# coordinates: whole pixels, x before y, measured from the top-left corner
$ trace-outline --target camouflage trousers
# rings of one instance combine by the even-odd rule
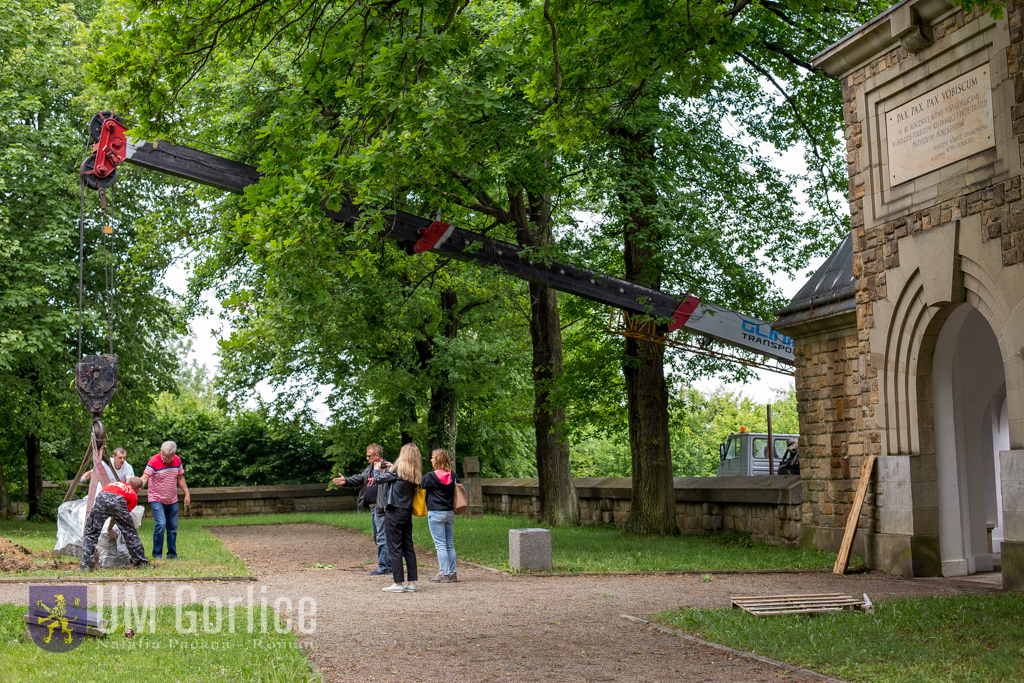
[[[133,564],[137,564],[146,560],[145,552],[124,497],[110,492],[101,492],[96,495],[93,507],[86,523],[84,532],[81,568],[86,569],[91,566],[97,542],[107,518],[111,518],[121,531]]]

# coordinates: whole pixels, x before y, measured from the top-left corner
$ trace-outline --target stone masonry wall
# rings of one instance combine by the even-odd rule
[[[695,478],[677,478],[677,523],[681,533],[694,534],[736,530],[750,533],[755,540],[784,545],[795,545],[800,541],[802,489],[795,477],[749,477],[707,478],[702,482]],[[325,483],[309,485],[191,488],[191,506],[179,506],[180,515],[187,518],[354,510],[358,491],[350,488],[327,490]],[[577,480],[582,523],[623,526],[628,516],[630,505],[629,479],[609,479]],[[540,510],[539,494],[535,480],[477,479],[481,486],[484,511],[496,514],[537,517]],[[145,489],[139,495],[139,503],[146,506],[146,517],[151,516]],[[678,499],[707,497],[716,496],[721,502]],[[725,479],[737,480],[739,485],[731,486]]]
[[[191,505],[187,508],[181,504],[183,497],[179,494],[179,516],[188,518],[330,511],[355,510],[357,490],[348,488],[326,490],[326,484],[302,485],[191,488]],[[139,496],[139,503],[146,506],[146,516],[151,516],[145,489]]]
[[[179,513],[181,517],[216,517],[246,515],[354,510],[356,505],[357,490],[347,488],[327,490],[327,484],[304,484],[300,485],[222,487],[206,487],[190,488],[191,504],[187,509],[182,504],[183,497],[179,490]],[[43,490],[66,491],[70,481],[56,482],[46,481]],[[145,517],[151,517],[147,492],[144,488],[139,494],[139,503],[146,507]],[[26,512],[16,506],[17,515],[23,519]],[[83,496],[86,490],[84,486],[78,490],[79,497]]]
[[[887,296],[886,272],[899,266],[900,239],[967,216],[980,215],[983,240],[999,240],[1004,267],[1024,262],[1024,200],[1021,195],[1021,178],[1017,176],[981,188],[972,187],[952,196],[946,192],[935,204],[873,226],[865,226],[865,198],[869,169],[861,165],[866,112],[858,111],[858,95],[866,80],[888,69],[900,69],[903,61],[914,57],[900,46],[847,76],[842,84],[848,158],[849,192],[853,241],[853,270],[856,280],[857,336],[806,345],[798,360],[797,399],[817,405],[800,414],[802,462],[807,462],[808,499],[805,505],[804,523],[828,527],[843,527],[859,476],[861,455],[881,454],[879,423],[878,369],[872,366],[869,338],[874,327],[873,304]],[[1011,43],[1006,55],[1009,73],[1014,82],[1015,102],[1012,112],[1013,133],[1024,146],[1024,80],[1020,66],[1022,36],[1021,1],[1015,0],[1006,6]],[[931,28],[936,40],[956,32],[982,14],[977,10],[968,13],[957,12]],[[861,521],[862,527],[873,528],[877,515],[872,484]],[[842,457],[848,457],[850,480],[841,476]],[[840,419],[835,425],[825,426],[833,415]]]
[[[801,510],[801,522],[808,527],[843,527],[854,498],[858,481],[860,459],[872,446],[869,435],[863,431],[865,413],[861,408],[864,384],[871,385],[874,378],[867,378],[861,371],[861,348],[856,330],[849,329],[833,338],[821,339],[802,344],[796,350],[796,398],[800,406],[799,417],[801,476],[805,484],[805,495]],[[864,511],[873,510],[873,498],[869,495]]]
[[[316,512],[350,510],[355,510],[355,498],[320,496],[314,497],[279,497],[244,500],[215,500],[193,501],[188,508],[180,507],[182,517],[189,518],[273,514],[300,512]]]
[[[722,531],[737,531],[748,532],[754,540],[781,545],[796,545],[800,542],[802,507],[800,503],[714,502],[676,500],[676,523],[682,534],[698,534]],[[605,496],[591,490],[580,490],[579,501],[582,523],[590,525],[604,524],[618,526],[624,525],[629,515],[630,501],[620,489],[609,489]],[[540,502],[536,489],[531,486],[523,486],[521,491],[507,492],[507,487],[489,486],[485,478],[482,488],[485,512],[537,518],[540,512]]]

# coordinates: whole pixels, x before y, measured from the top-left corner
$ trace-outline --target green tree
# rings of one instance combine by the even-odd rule
[[[540,112],[523,97],[524,76],[515,70],[515,52],[530,40],[512,25],[524,12],[517,3],[454,4],[405,2],[344,8],[310,3],[288,7],[257,4],[241,15],[214,3],[195,1],[184,14],[151,1],[119,5],[107,26],[112,26],[96,76],[124,108],[132,107],[143,135],[172,133],[169,121],[197,107],[214,90],[235,108],[230,116],[221,108],[197,126],[208,140],[249,141],[255,128],[265,181],[250,190],[236,224],[241,248],[259,265],[269,294],[303,279],[300,289],[312,297],[333,295],[335,275],[360,276],[375,268],[376,232],[384,226],[378,214],[350,231],[324,219],[321,211],[349,197],[368,206],[393,206],[402,202],[471,223],[488,216],[489,228],[540,253],[551,246],[563,156],[543,150],[529,134]],[[535,440],[544,516],[553,523],[577,523],[579,510],[569,475],[563,408],[549,399],[561,380],[562,360],[558,300],[548,287],[532,283],[529,307],[533,355]],[[441,388],[432,405],[433,424],[457,402]],[[261,314],[281,320],[278,308],[263,306]],[[238,63],[247,61],[255,67],[242,73]]]
[[[675,289],[767,318],[780,297],[759,265],[766,261],[789,273],[802,269],[808,254],[826,250],[845,227],[836,210],[843,184],[839,86],[807,67],[811,55],[876,10],[874,3],[704,2],[549,3],[545,2],[399,2],[340,5],[308,1],[286,6],[249,0],[237,6],[194,0],[172,7],[149,0],[119,3],[96,31],[104,52],[93,73],[121,108],[136,114],[141,136],[168,136],[182,117],[195,122],[188,132],[214,144],[244,145],[267,176],[236,205],[232,235],[218,252],[226,263],[241,254],[257,263],[270,301],[282,291],[321,301],[336,295],[336,280],[374,270],[385,216],[371,212],[355,226],[339,226],[322,216],[349,198],[366,206],[426,208],[523,244],[538,258],[565,255],[559,232],[583,232],[571,217],[578,207],[600,211],[603,230],[580,235],[580,256],[608,252],[613,258],[591,258],[640,283]],[[669,387],[663,347],[635,340],[622,344],[623,406],[629,414],[635,494],[629,528],[647,533],[672,531]],[[568,433],[561,412],[573,388],[565,386],[558,296],[531,284],[535,438],[544,509],[551,522],[573,521],[575,500],[569,480]],[[811,217],[800,217],[792,187],[800,179],[781,177],[758,147],[766,143],[780,150],[801,143],[808,152]],[[295,308],[264,306],[269,325],[291,324]],[[737,132],[725,134],[723,120]]]
[[[701,298],[766,317],[780,298],[763,269],[748,267],[765,258],[780,272],[794,273],[804,266],[808,254],[829,249],[847,225],[836,213],[844,181],[841,130],[841,100],[837,84],[810,68],[810,57],[882,6],[857,3],[785,3],[765,1],[725,3],[711,2],[560,3],[530,14],[535,75],[530,90],[531,101],[547,104],[543,130],[566,151],[588,150],[597,162],[591,180],[599,211],[608,219],[608,234],[620,237],[625,278],[656,288],[672,283]],[[633,500],[627,528],[643,533],[675,532],[668,381],[665,375],[665,351],[662,345],[627,337],[622,359],[632,456]],[[783,178],[757,149],[763,142],[780,149],[803,143],[812,173],[805,177],[816,216],[802,220],[790,186],[796,179]],[[736,128],[735,134],[723,132],[723,119]],[[765,86],[778,94],[773,100]]]
[[[517,312],[506,304],[506,297],[518,300],[521,286],[500,272],[481,272],[430,258],[410,259],[385,246],[377,268],[367,275],[339,278],[330,285],[331,296],[309,300],[263,289],[244,297],[250,308],[235,320],[236,331],[224,348],[225,387],[234,395],[268,375],[281,385],[301,375],[334,387],[329,403],[335,406],[335,420],[348,426],[337,431],[339,466],[347,463],[352,453],[360,454],[371,440],[379,442],[392,454],[400,444],[416,441],[430,449],[443,446],[457,457],[464,449],[466,431],[459,425],[473,423],[470,433],[479,434],[478,421],[502,406],[507,416],[523,413],[525,363],[521,361],[526,341],[512,320]],[[495,451],[517,450],[522,426],[513,422],[501,429],[511,441],[493,443]],[[260,310],[261,306],[289,312],[288,321]]]
[[[700,477],[716,476],[719,460],[719,445],[727,440],[729,435],[745,427],[752,432],[767,432],[766,407],[745,395],[728,392],[721,388],[713,392],[703,393],[694,389],[676,386],[673,392],[674,399],[670,405],[670,432],[672,448],[672,467],[674,476]],[[632,475],[630,450],[626,425],[620,420],[618,427],[601,431],[590,430],[577,439],[578,445],[573,461],[574,475],[579,476],[617,476],[628,477]],[[795,388],[777,394],[772,401],[773,415],[773,432],[779,434],[798,434]]]
[[[7,486],[24,483],[29,493],[29,516],[41,514],[43,478],[62,479],[77,468],[88,440],[89,421],[71,381],[79,350],[79,221],[81,194],[78,175],[79,163],[86,153],[85,132],[89,110],[84,99],[84,66],[89,53],[79,38],[97,3],[61,4],[47,0],[27,0],[10,7],[0,28],[0,248],[5,263],[0,273],[0,410],[8,417],[0,428],[0,516],[9,511]],[[95,196],[85,196],[81,348],[83,353],[109,353],[108,319],[115,332],[114,352],[119,355],[120,386],[104,418],[109,434],[119,440],[139,431],[157,389],[169,379],[175,363],[165,343],[177,321],[155,280],[155,268],[129,260],[135,220],[145,209],[146,200],[160,191],[171,204],[175,201],[166,181],[128,172],[121,188],[109,194],[109,221],[115,228],[113,237],[103,238]],[[107,310],[107,273],[114,274],[114,309]],[[23,452],[21,461],[9,455]]]
[[[326,451],[326,430],[315,422],[307,413],[300,411],[289,416],[276,415],[268,406],[259,405],[254,409],[229,410],[227,401],[216,392],[215,380],[204,367],[193,364],[178,373],[173,391],[163,392],[158,396],[146,447],[141,452],[145,459],[132,457],[141,467],[165,440],[174,440],[186,466],[188,482],[194,487],[296,484],[328,481],[333,464]]]

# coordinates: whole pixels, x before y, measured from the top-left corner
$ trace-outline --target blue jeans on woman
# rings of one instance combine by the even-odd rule
[[[438,557],[439,575],[449,575],[456,574],[456,556],[453,539],[453,528],[455,515],[454,511],[429,511],[427,516],[428,526],[434,541]]]
[[[163,551],[163,537],[166,529],[167,547],[167,559],[176,559],[176,537],[178,526],[178,503],[168,504],[156,502],[150,503],[155,525],[153,540],[152,556],[157,559],[161,558]]]

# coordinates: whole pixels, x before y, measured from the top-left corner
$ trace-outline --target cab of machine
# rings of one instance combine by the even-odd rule
[[[728,441],[720,443],[720,462],[716,476],[756,476],[769,474],[768,443],[768,434],[742,431],[730,434]],[[778,473],[779,464],[786,455],[787,439],[798,439],[798,434],[772,434],[774,445],[774,473]]]

